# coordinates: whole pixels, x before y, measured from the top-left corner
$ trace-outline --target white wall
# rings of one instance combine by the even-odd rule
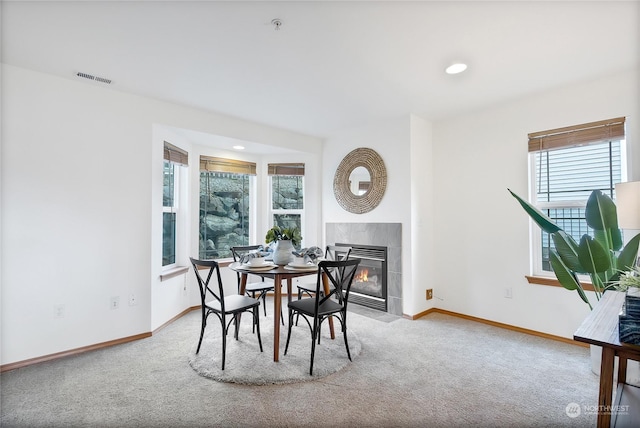
[[[576,293],[557,287],[528,284],[524,277],[529,271],[529,218],[508,192],[508,187],[521,196],[528,197],[527,133],[622,116],[627,116],[627,140],[632,153],[629,165],[635,165],[630,178],[639,179],[640,170],[638,84],[638,69],[593,81],[562,88],[435,124],[433,128],[436,186],[434,204],[435,219],[436,271],[434,293],[440,308],[570,338],[588,312],[588,306],[581,301]],[[506,287],[512,288],[513,299],[503,298]]]
[[[621,116],[627,116],[627,132],[629,180],[640,180],[640,150],[638,140],[638,69],[595,80],[565,87],[439,122],[430,122],[416,116],[387,120],[339,133],[326,141],[323,160],[327,173],[323,178],[323,222],[402,222],[403,228],[403,313],[413,315],[434,307],[569,338],[590,310],[575,293],[556,287],[528,284],[524,276],[529,274],[529,218],[508,193],[507,187],[526,197],[528,193],[527,133]],[[345,154],[358,147],[369,147],[379,152],[386,163],[390,186],[377,209],[362,215],[347,213],[334,200],[332,174]],[[424,295],[427,288],[434,288],[434,300],[427,302]],[[504,298],[506,288],[511,289],[513,298]]]
[[[529,270],[528,217],[506,191],[507,186],[523,196],[528,193],[526,135],[530,132],[626,115],[630,153],[630,179],[640,180],[638,69],[560,89],[445,121],[430,123],[416,117],[393,118],[342,132],[326,141],[324,150],[320,140],[223,116],[3,65],[2,190],[2,265],[1,365],[150,331],[194,302],[193,295],[179,298],[180,278],[160,284],[159,219],[162,153],[153,129],[158,124],[188,129],[304,151],[315,171],[307,182],[308,190],[323,190],[308,222],[322,210],[322,222],[401,222],[403,229],[403,292],[405,313],[412,315],[433,304],[441,308],[570,338],[589,310],[573,293],[560,288],[527,284],[523,277]],[[383,157],[388,173],[388,189],[378,208],[363,215],[344,212],[333,197],[333,173],[344,156],[356,147],[371,147]],[[422,241],[432,241],[430,274],[412,279],[416,252],[423,249]],[[425,284],[433,284],[435,299],[429,304],[423,301]],[[305,239],[321,241],[325,231],[305,230]],[[120,296],[120,309],[108,309],[111,296]],[[135,293],[139,304],[130,308],[126,302],[129,294]],[[55,305],[64,305],[64,317],[54,318]],[[503,298],[504,288],[513,288],[513,299]],[[206,150],[192,146],[194,152]]]
[[[410,313],[411,306],[407,306],[407,300],[403,296],[412,296],[411,253],[411,244],[412,240],[411,229],[411,171],[410,155],[411,151],[411,122],[409,116],[384,120],[371,124],[343,131],[327,139],[324,144],[323,159],[323,174],[322,179],[323,223],[349,222],[358,223],[394,222],[402,224],[403,305],[403,313]],[[349,152],[360,147],[366,147],[375,150],[383,159],[387,173],[387,188],[379,206],[367,213],[355,214],[347,212],[337,203],[333,191],[333,182],[335,171],[342,160]]]
[[[2,209],[2,345],[0,363],[6,364],[148,332],[184,309],[190,303],[177,295],[181,280],[160,283],[160,249],[156,235],[161,235],[161,187],[162,151],[153,133],[155,123],[314,153],[319,157],[321,140],[220,115],[123,93],[90,83],[78,82],[4,65],[2,71],[3,104]],[[112,311],[108,305],[112,296],[120,296],[120,308]],[[64,305],[64,317],[54,318],[54,305]],[[128,306],[128,295],[134,293],[137,298],[137,306]]]
[[[437,305],[435,300],[426,301],[426,290],[437,288],[433,282],[436,266],[435,259],[438,246],[434,239],[435,219],[435,207],[433,202],[436,179],[434,172],[433,143],[432,123],[412,114],[410,123],[411,137],[410,164],[411,168],[411,220],[412,230],[411,239],[409,243],[411,251],[411,267],[413,280],[409,287],[404,289],[403,305],[405,309],[405,313],[413,315],[417,314]]]

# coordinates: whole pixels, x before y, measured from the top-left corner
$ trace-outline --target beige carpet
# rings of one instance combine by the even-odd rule
[[[198,338],[200,321],[199,312],[189,313],[147,339],[1,373],[1,427],[97,427],[104,428],[143,427],[268,427],[366,427],[370,428],[457,427],[489,428],[538,427],[595,427],[596,419],[593,409],[597,405],[598,379],[591,371],[589,349],[523,334],[440,314],[433,314],[414,321],[386,316],[374,311],[374,315],[350,314],[349,326],[359,337],[362,349],[354,361],[334,374],[308,382],[256,386],[214,381],[199,375],[189,366],[188,355]],[[581,409],[580,414],[567,415],[567,407],[574,403]],[[257,345],[251,336],[247,343],[255,355]],[[310,338],[302,337],[303,346],[310,345]],[[274,319],[261,317],[265,325]],[[229,360],[230,368],[240,360]]]
[[[322,326],[321,344],[316,344],[313,375],[309,375],[311,348],[311,333],[307,324],[300,318],[299,325],[293,327],[288,353],[284,356],[284,346],[286,342],[287,327],[280,327],[280,358],[278,363],[273,361],[273,319],[261,319],[261,334],[264,353],[260,352],[257,337],[251,330],[251,319],[247,316],[242,318],[239,340],[234,340],[232,331],[228,334],[225,370],[221,370],[222,348],[221,328],[219,321],[211,315],[199,354],[195,354],[197,343],[194,344],[189,353],[189,365],[200,375],[217,381],[251,385],[283,384],[316,380],[340,371],[350,363],[347,354],[342,334],[339,330],[340,323],[336,320],[336,339],[331,341],[327,321]],[[355,362],[361,350],[361,344],[355,332],[348,329],[348,339],[351,358]]]

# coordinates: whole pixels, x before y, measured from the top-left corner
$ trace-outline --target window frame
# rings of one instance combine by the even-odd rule
[[[283,164],[273,163],[269,163],[267,168],[268,176],[268,202],[269,208],[268,213],[270,224],[269,228],[274,225],[276,215],[300,215],[300,232],[303,238],[300,246],[303,247],[305,225],[306,227],[306,192],[305,167],[304,163],[300,162],[298,163],[289,163]],[[303,208],[292,209],[290,208],[273,208],[274,199],[273,184],[273,179],[278,176],[288,176],[286,177],[297,176],[302,178]]]
[[[179,258],[179,250],[178,239],[180,212],[180,197],[179,193],[180,185],[180,172],[175,163],[165,160],[164,159],[163,170],[163,175],[165,164],[169,164],[172,170],[173,186],[172,205],[168,206],[164,204],[164,187],[163,190],[163,218],[162,223],[163,227],[162,240],[162,270],[168,270],[177,267]],[[173,235],[173,247],[174,259],[173,263],[164,265],[164,245],[165,241],[164,228],[164,214],[175,214]]]
[[[256,215],[256,196],[258,192],[257,181],[257,171],[255,162],[222,157],[215,157],[204,155],[200,155],[200,167],[198,173],[198,186],[199,202],[202,192],[201,186],[202,180],[202,173],[221,173],[242,176],[246,176],[249,189],[248,196],[248,203],[249,203],[247,220],[248,230],[248,242],[244,245],[249,245],[255,234],[257,228]],[[200,254],[200,237],[201,219],[198,217],[198,235],[197,239],[198,245],[198,257],[202,259],[213,260],[220,262],[225,262],[232,259],[232,255],[226,256],[222,256],[207,258]]]
[[[536,159],[536,153],[557,149],[583,146],[594,144],[608,144],[614,141],[619,141],[620,147],[620,180],[625,182],[627,173],[626,166],[627,151],[626,146],[626,136],[624,130],[625,118],[617,118],[606,121],[594,122],[587,124],[529,134],[529,191],[531,204],[543,212],[549,209],[568,208],[574,208],[585,209],[588,198],[581,200],[545,201],[538,201],[537,197],[538,193],[536,175],[537,166]],[[553,271],[547,271],[543,269],[542,244],[542,231],[533,223],[530,230],[530,268],[531,276],[527,277],[530,282],[535,282],[534,278],[543,278],[539,283],[549,285],[544,279],[555,278]],[[610,138],[594,137],[589,136],[597,132],[596,127],[605,127],[610,124],[622,127],[622,131],[618,128]],[[543,140],[548,134],[551,144],[543,149],[545,144]],[[589,276],[579,275],[580,280],[589,282]],[[586,130],[587,136],[579,135],[582,129]],[[540,150],[535,150],[536,144],[539,144]],[[609,162],[610,166],[612,160],[610,151]],[[533,139],[539,140],[532,144]],[[563,132],[566,137],[563,142]],[[590,137],[593,141],[587,141]]]
[[[187,251],[186,245],[188,234],[187,219],[188,181],[188,152],[164,140],[163,169],[163,185],[162,218],[161,222],[162,228],[161,251],[161,279],[164,279],[168,273],[175,271],[180,268]],[[164,228],[164,213],[170,213],[175,214],[173,235],[173,247],[174,259],[173,263],[164,264],[164,245],[165,241]],[[165,206],[164,201],[164,177],[166,164],[171,165],[173,183],[172,190],[172,206]]]

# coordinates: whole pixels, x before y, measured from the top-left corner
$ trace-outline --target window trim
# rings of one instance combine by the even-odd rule
[[[163,208],[162,213],[175,213],[174,250],[174,263],[163,265],[161,260],[161,272],[160,279],[164,280],[177,275],[181,273],[172,274],[175,272],[181,272],[185,266],[179,265],[187,250],[186,246],[188,230],[186,222],[186,218],[188,211],[186,204],[188,199],[188,152],[185,150],[166,141],[163,141],[163,174],[164,172],[164,162],[171,164],[173,168],[173,185],[172,206],[164,206],[164,200],[162,204]],[[164,244],[164,230],[163,230],[161,242],[161,254],[163,253],[162,248]]]
[[[180,177],[179,178],[180,172],[177,168],[177,165],[172,162],[165,159],[164,162],[170,164],[173,170],[172,174],[173,178],[173,184],[172,188],[173,192],[172,199],[172,206],[165,206],[163,200],[163,208],[162,212],[163,216],[163,229],[162,244],[164,248],[164,214],[175,214],[174,227],[174,262],[166,265],[162,265],[163,272],[177,267],[178,265],[179,254],[178,247],[178,237],[180,213],[180,199],[179,195]],[[164,164],[163,169],[164,171]]]
[[[200,187],[202,173],[218,173],[238,175],[243,175],[247,177],[249,189],[249,210],[247,219],[249,230],[249,241],[250,243],[257,228],[256,215],[256,196],[258,192],[257,173],[256,163],[237,159],[200,155],[198,177]],[[227,262],[233,259],[230,257],[213,257],[207,260],[214,260],[220,263]],[[198,236],[198,246],[200,246],[200,236]],[[203,258],[199,253],[198,257]],[[199,194],[202,189],[199,188]]]
[[[267,163],[268,187],[268,192],[269,220],[271,225],[275,224],[274,217],[277,215],[300,215],[300,231],[304,240],[304,233],[302,233],[305,229],[306,224],[306,188],[307,184],[305,178],[305,164],[301,162],[295,162],[291,163]],[[291,209],[273,208],[273,176],[295,176],[302,177],[303,208],[299,209]],[[299,244],[304,247],[303,243]]]
[[[596,144],[610,143],[618,140],[620,145],[621,180],[626,181],[626,150],[625,117],[617,118],[531,133],[528,135],[529,177],[530,181],[529,186],[530,198],[532,205],[541,210],[557,208],[585,208],[587,200],[576,201],[550,202],[537,200],[536,165],[536,153],[558,149],[568,148]],[[545,285],[560,285],[551,272],[542,269],[542,239],[540,230],[532,224],[530,232],[530,269],[531,275],[525,276],[529,282]],[[593,290],[588,277],[580,275],[580,279],[589,285],[584,289]]]
[[[540,285],[549,286],[563,287],[558,280],[554,277],[548,277],[536,275],[524,275],[529,284],[536,284]],[[580,281],[585,291],[595,291],[594,287],[589,280],[581,280]]]

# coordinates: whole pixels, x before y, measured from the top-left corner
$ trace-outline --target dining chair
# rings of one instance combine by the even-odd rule
[[[335,261],[340,260],[348,260],[353,247],[348,246],[338,245],[327,245],[325,251],[325,260],[331,260]],[[315,292],[315,283],[312,282],[308,283],[300,283],[296,285],[298,293],[298,300],[302,299],[305,294],[308,297],[313,297],[313,293]],[[296,316],[296,321],[295,325],[298,326],[298,320],[299,316],[300,315]]]
[[[347,336],[347,307],[350,290],[360,259],[337,261],[320,261],[319,266],[314,297],[297,300],[288,304],[289,316],[289,324],[284,354],[286,356],[290,340],[293,323],[293,314],[301,315],[311,329],[312,342],[310,368],[309,372],[312,376],[316,342],[320,344],[321,325],[324,320],[334,317],[340,321],[342,331],[348,358],[351,359]],[[331,285],[330,292],[326,295],[321,291],[324,286],[323,275],[327,277]]]
[[[257,333],[260,351],[263,352],[260,333],[259,318],[259,311],[260,301],[251,297],[237,294],[233,295],[225,296],[223,285],[220,273],[219,264],[213,260],[199,260],[189,257],[196,276],[200,291],[202,316],[200,336],[196,352],[198,355],[207,323],[208,316],[212,314],[216,315],[220,321],[222,328],[222,371],[225,367],[226,351],[226,337],[232,320],[235,326],[234,337],[238,341],[239,325],[238,315],[244,312],[252,312],[253,327]],[[200,273],[198,267],[209,268],[208,273],[205,280]],[[217,278],[217,288],[213,283]],[[227,323],[227,315],[231,315],[231,317]],[[215,280],[211,280],[215,272]],[[210,295],[212,300],[208,300]]]
[[[247,282],[245,286],[245,291],[247,295],[258,300],[262,299],[265,318],[267,316],[266,303],[266,296],[269,291],[274,291],[274,284],[265,281],[264,277],[261,277],[261,281],[253,282]],[[237,246],[231,247],[231,250],[234,262],[238,262],[242,261],[243,256],[253,251],[257,251],[263,247],[260,245],[250,245],[246,246]],[[238,293],[240,292],[241,274],[236,272],[237,279]],[[282,309],[281,312],[281,317],[282,325],[284,325],[284,321],[282,315]]]

